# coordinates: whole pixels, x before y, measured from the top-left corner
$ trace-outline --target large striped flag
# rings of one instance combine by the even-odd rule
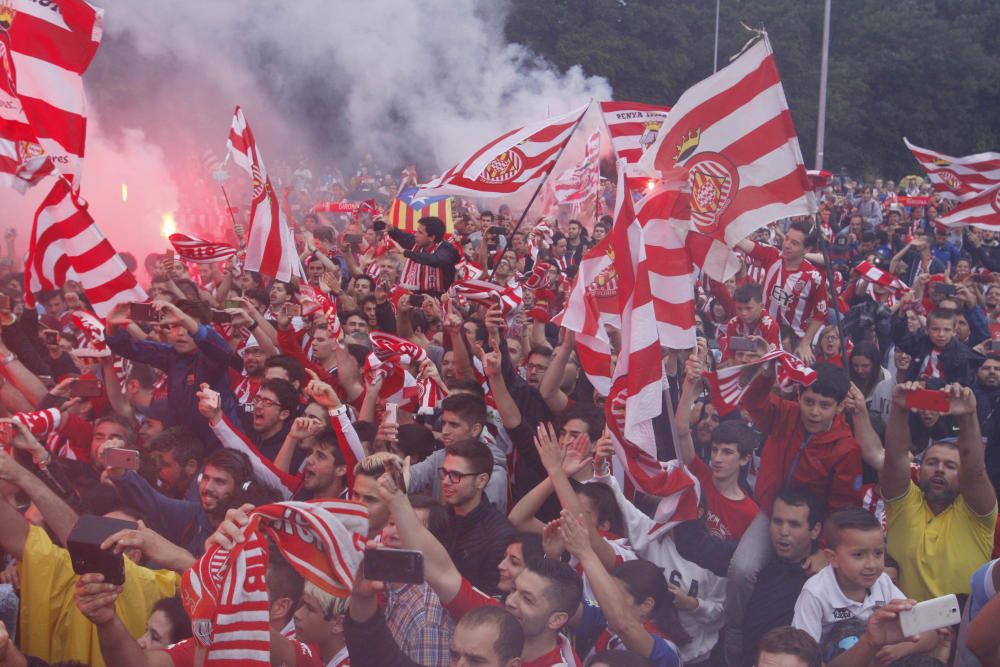
[[[560,154],[589,106],[590,102],[568,113],[521,127],[506,133],[478,149],[466,159],[449,169],[441,176],[419,186],[417,197],[449,194],[488,197],[514,194],[529,185],[535,185],[551,172]]]
[[[1000,182],[998,184],[967,199],[946,214],[937,218],[936,222],[948,226],[963,226],[968,225],[994,231],[1000,230]]]
[[[417,197],[417,187],[409,187],[400,191],[395,199],[391,202],[388,215],[390,221],[397,229],[413,233],[417,226],[417,221],[424,217],[436,217],[445,222],[447,234],[453,232],[454,220],[452,210],[452,198],[446,195]]]
[[[680,167],[687,171],[691,231],[706,237],[700,246],[694,244],[698,237],[687,239],[697,263],[712,277],[723,281],[736,266],[730,249],[757,229],[781,218],[813,214],[817,208],[769,40],[765,34],[726,67],[684,92],[666,118],[654,144],[641,157],[638,169],[651,175],[664,174]]]
[[[644,104],[626,101],[600,102],[603,117],[608,129],[617,158],[626,160],[628,166],[638,163],[644,152],[653,145],[671,107]]]
[[[135,278],[87,211],[87,205],[72,188],[66,178],[59,178],[36,213],[25,268],[25,305],[35,307],[35,293],[62,287],[68,280],[80,281],[88,300],[97,314],[104,318],[115,304],[125,301],[145,301],[147,297]]]
[[[213,263],[228,259],[236,255],[238,251],[235,247],[224,243],[206,241],[196,237],[181,233],[175,233],[170,235],[168,239],[181,259],[185,261],[196,263]]]
[[[600,183],[600,131],[596,129],[588,139],[582,160],[576,165],[562,172],[555,180],[552,187],[555,198],[560,204],[579,204],[598,196],[598,190]]]
[[[295,246],[294,239],[269,178],[261,155],[251,130],[240,107],[236,106],[227,144],[227,159],[232,158],[234,162],[248,173],[252,180],[250,226],[244,269],[261,273],[288,282],[292,276],[304,277],[304,273]]]
[[[771,361],[778,363],[777,376],[779,384],[796,383],[809,387],[816,379],[816,371],[806,365],[797,357],[781,349],[774,349],[749,363],[721,368],[716,371],[706,372],[705,376],[711,388],[712,403],[721,415],[725,415],[737,408],[739,403],[749,387],[749,383],[743,382],[749,370]]]
[[[85,99],[82,76],[94,57],[102,36],[103,10],[97,9],[82,0],[52,0],[48,2],[35,2],[28,0],[5,0],[0,3],[0,180],[23,190],[56,168],[78,188],[86,135]]]
[[[905,144],[926,172],[936,191],[944,198],[965,201],[994,186],[1000,184],[1000,153],[988,152],[960,157],[954,157],[928,149],[915,146],[904,137]]]

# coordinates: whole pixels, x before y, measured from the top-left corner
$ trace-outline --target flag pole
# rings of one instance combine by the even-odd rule
[[[849,370],[847,354],[847,342],[845,335],[843,322],[844,316],[839,310],[833,269],[829,251],[829,240],[823,236],[818,213],[814,214],[815,226],[818,233],[820,248],[825,266],[825,275],[827,283],[828,300],[834,313],[834,317],[841,343],[841,353],[842,367]]]
[[[521,215],[517,223],[511,232],[509,238],[512,239],[519,229],[549,176],[554,169],[570,140],[575,133],[582,120],[589,108],[589,103],[587,108],[580,116],[574,125],[569,135],[557,154],[553,164],[552,170],[544,175]],[[496,262],[490,275],[490,283],[494,280],[499,261]]]
[[[233,212],[233,208],[230,203],[227,192],[222,184],[220,182],[220,188],[224,196],[227,206],[227,210],[230,215],[232,221],[234,226],[234,232],[237,225],[238,225],[237,221]],[[245,242],[241,237],[237,236],[237,239],[241,249],[245,247]]]

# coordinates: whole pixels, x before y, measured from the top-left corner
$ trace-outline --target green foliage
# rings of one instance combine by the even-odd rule
[[[956,155],[1000,149],[1000,2],[995,0],[833,0],[824,167],[837,171],[842,165],[856,176],[896,178],[920,170],[901,140],[905,135],[918,144]],[[607,77],[618,99],[671,105],[686,88],[712,73],[716,3],[711,0],[512,0],[505,38],[526,45],[562,70],[579,64],[587,74]],[[740,24],[768,29],[807,165],[814,161],[824,0],[721,0],[719,66],[723,67],[751,36]]]

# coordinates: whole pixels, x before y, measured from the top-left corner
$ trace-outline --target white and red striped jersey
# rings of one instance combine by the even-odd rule
[[[763,313],[757,321],[750,325],[745,324],[736,316],[732,317],[727,323],[724,329],[719,330],[718,341],[723,360],[731,357],[729,350],[729,341],[734,337],[748,337],[755,336],[763,338],[768,343],[780,348],[780,328],[776,321],[767,313]]]
[[[778,248],[756,244],[750,254],[753,259],[767,267],[763,284],[764,306],[770,316],[779,324],[788,326],[800,337],[804,335],[810,320],[826,321],[828,311],[826,286],[822,272],[804,259],[798,269],[792,270],[786,269]]]

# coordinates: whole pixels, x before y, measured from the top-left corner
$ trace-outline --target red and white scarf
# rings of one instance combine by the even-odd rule
[[[251,512],[249,524],[243,528],[244,541],[229,551],[215,544],[183,575],[181,596],[190,617],[196,641],[208,650],[203,664],[207,667],[230,665],[244,667],[264,667],[270,664],[269,606],[267,593],[268,545],[266,538],[270,539],[288,562],[308,581],[334,596],[345,597],[350,595],[355,575],[361,562],[368,521],[367,507],[357,502],[340,500],[324,500],[312,502],[282,502],[260,507]]]
[[[414,363],[420,364],[429,358],[425,349],[418,345],[400,337],[377,331],[369,333],[373,351],[366,360],[364,373],[367,384],[382,378],[382,386],[378,395],[384,401],[397,404],[405,410],[422,414],[430,414],[447,394],[445,388],[433,377],[424,377],[418,380],[407,369]]]
[[[755,360],[745,364],[726,367],[713,372],[706,372],[705,376],[712,390],[712,403],[721,415],[727,414],[735,409],[746,392],[749,385],[743,385],[740,381],[741,373],[745,370],[773,360],[778,364],[777,377],[779,384],[794,382],[807,386],[816,380],[816,371],[805,365],[798,357],[780,349],[775,349]]]
[[[401,285],[418,292],[428,292],[439,294],[444,291],[444,271],[440,268],[416,262],[411,259],[407,259],[402,272]],[[429,248],[419,250],[423,253],[432,254],[440,247],[441,243],[437,243]]]
[[[891,274],[875,266],[869,262],[865,261],[858,264],[853,270],[859,274],[866,280],[875,285],[879,285],[885,289],[889,297],[893,302],[903,296],[910,289],[905,283]]]
[[[520,309],[523,298],[523,291],[519,284],[503,287],[488,281],[473,279],[467,279],[453,284],[449,290],[449,296],[463,305],[471,302],[488,308],[499,303],[504,316],[510,318]]]

